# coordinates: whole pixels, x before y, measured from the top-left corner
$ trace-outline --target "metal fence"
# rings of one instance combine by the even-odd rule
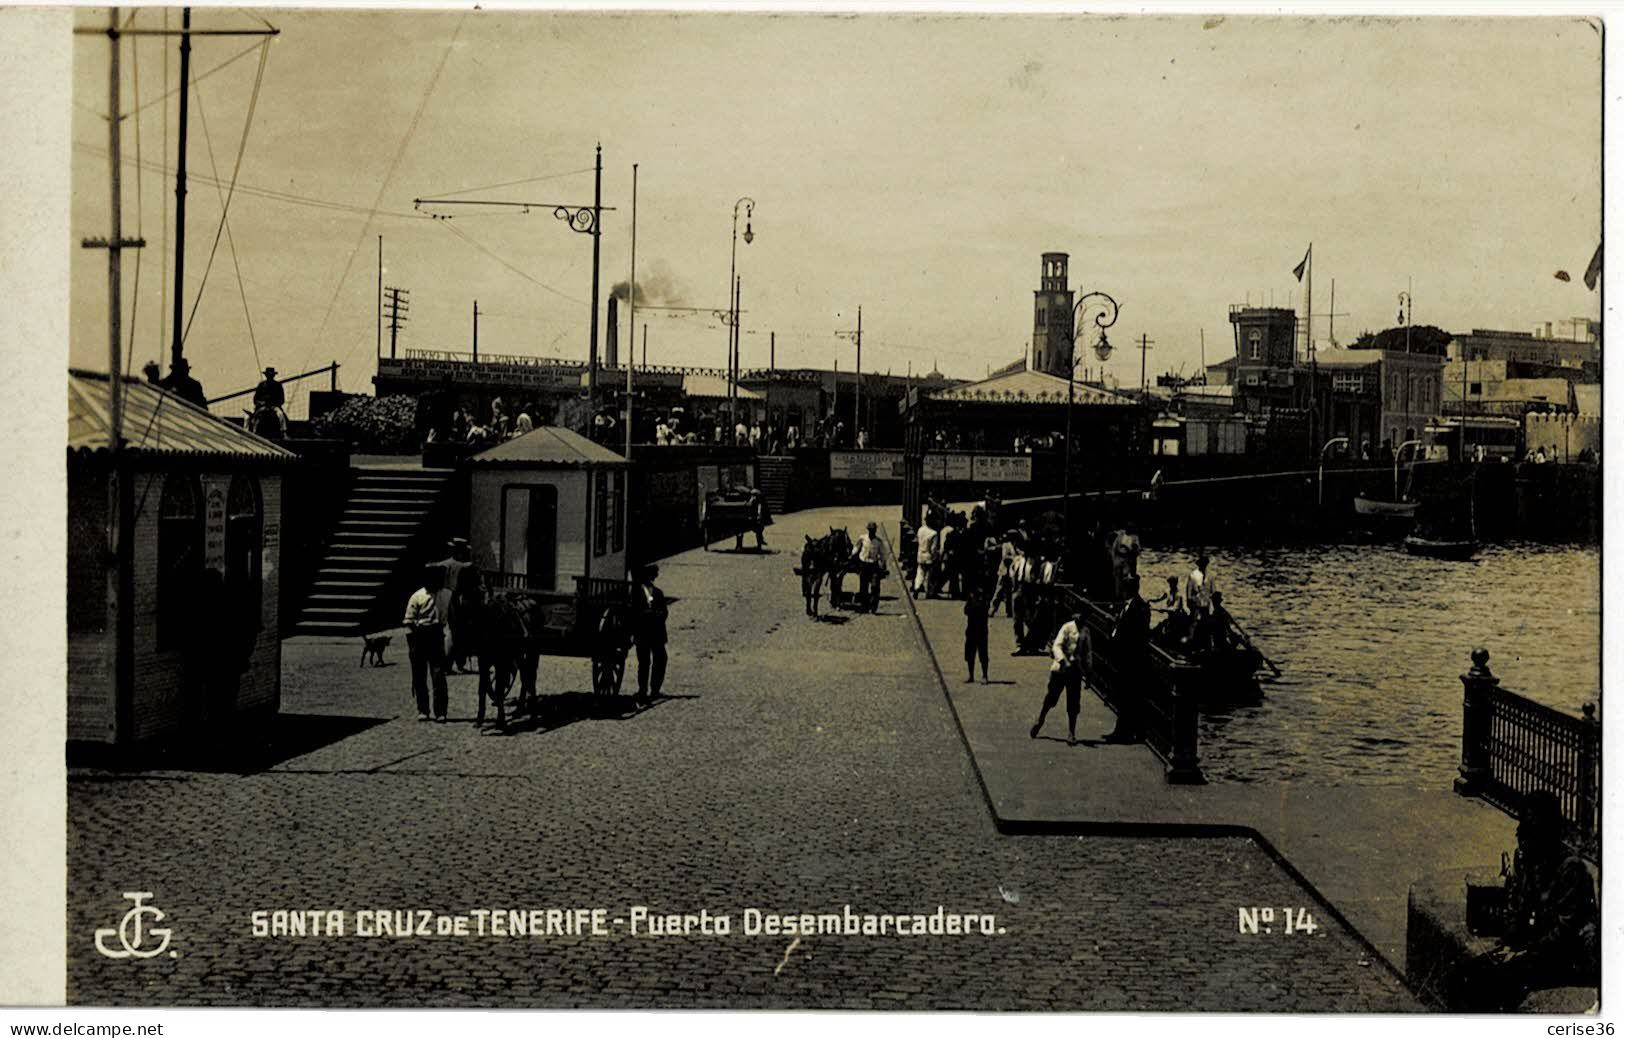
[[[1464,714],[1461,777],[1455,785],[1459,793],[1476,796],[1516,816],[1525,795],[1540,790],[1556,796],[1568,826],[1569,841],[1578,852],[1594,861],[1600,860],[1602,806],[1601,801],[1601,728],[1594,705],[1587,704],[1578,718],[1500,687],[1488,667],[1488,652],[1475,650],[1473,669],[1464,675]]]
[[[1154,644],[1127,646],[1112,638],[1117,619],[1105,609],[1082,596],[1070,585],[1055,585],[1048,589],[1063,615],[1076,608],[1089,635],[1091,647],[1089,673],[1090,684],[1119,716],[1119,727],[1145,742],[1164,762],[1170,783],[1197,784],[1205,782],[1199,763],[1197,727],[1199,712],[1191,683],[1198,669],[1182,663]]]

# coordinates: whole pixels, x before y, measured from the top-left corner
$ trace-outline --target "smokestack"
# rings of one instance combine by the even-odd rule
[[[607,367],[614,368],[618,366],[618,302],[616,296],[612,294],[609,299],[608,305],[606,338],[605,343],[605,359]]]

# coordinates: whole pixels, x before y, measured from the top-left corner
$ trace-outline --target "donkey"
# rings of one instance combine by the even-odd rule
[[[806,615],[815,619],[818,615],[818,601],[825,576],[830,578],[830,603],[832,608],[839,608],[842,600],[841,582],[852,553],[852,543],[846,529],[831,527],[826,535],[816,540],[806,535],[798,572],[801,576]]]

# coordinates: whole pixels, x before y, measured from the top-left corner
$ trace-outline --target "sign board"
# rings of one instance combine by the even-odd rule
[[[1030,482],[1032,478],[1032,458],[1028,456],[994,456],[976,455],[972,467],[974,481],[994,483],[1009,482]]]
[[[204,478],[205,510],[204,565],[224,573],[226,565],[225,554],[226,510],[227,483],[223,480]]]
[[[972,480],[973,462],[971,455],[959,454],[927,454],[924,459],[925,479],[929,481],[955,481],[962,482]]]
[[[901,452],[878,451],[831,451],[829,457],[831,480],[886,481],[903,479],[903,456]]]

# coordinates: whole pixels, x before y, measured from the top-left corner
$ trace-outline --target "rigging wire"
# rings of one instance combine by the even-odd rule
[[[377,210],[410,142],[416,131],[467,18],[466,10],[460,18],[426,84],[416,109],[379,184],[372,208]],[[363,224],[342,271],[334,286],[334,291],[315,333],[311,338],[312,350],[327,326],[358,254],[369,236],[374,216],[370,214]],[[356,346],[352,346],[346,360],[354,353]],[[308,349],[304,360],[310,359]]]
[[[262,45],[262,41],[253,44],[203,73],[191,76],[191,80],[194,85],[240,60]],[[142,105],[138,105],[125,114],[123,118],[130,118],[138,115],[147,108],[160,103],[179,93],[180,89],[179,85]],[[168,9],[165,7],[165,30],[168,30]],[[166,74],[165,83],[167,88],[168,79]],[[166,47],[166,68],[168,47]]]
[[[216,180],[217,194],[221,196],[222,220],[243,307],[248,334],[255,359],[255,370],[260,371],[261,361],[239,260],[235,249],[234,238],[226,213],[229,203],[218,183],[219,173],[212,145],[212,136],[209,131],[201,91],[198,95],[198,111],[205,138],[206,148]]]
[[[184,345],[196,316],[226,222],[236,183],[256,109],[269,49],[268,42],[262,44],[263,50],[258,68],[232,173],[232,180],[224,201],[221,217],[195,300],[182,333],[181,340]],[[178,285],[176,290],[181,291],[183,287]],[[201,112],[201,92],[199,92],[200,106]]]

